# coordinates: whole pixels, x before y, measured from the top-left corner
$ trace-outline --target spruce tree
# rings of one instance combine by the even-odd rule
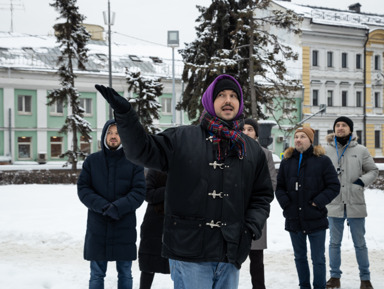
[[[157,100],[158,97],[162,95],[163,85],[158,78],[142,76],[140,72],[133,72],[127,70],[126,75],[126,79],[129,86],[127,90],[136,94],[138,96],[128,98],[128,100],[132,105],[136,111],[144,128],[146,132],[154,134],[161,131],[153,125],[153,119],[160,119],[159,110],[161,106]]]
[[[90,35],[82,24],[85,17],[79,13],[76,4],[76,0],[57,0],[51,4],[60,15],[57,19],[62,19],[64,23],[56,24],[55,27],[57,40],[61,54],[58,58],[57,64],[59,65],[58,74],[60,79],[61,87],[50,92],[47,97],[48,101],[47,105],[51,105],[58,102],[62,103],[69,108],[67,112],[72,112],[66,118],[65,123],[58,133],[65,133],[72,132],[72,148],[63,153],[60,158],[68,157],[65,166],[71,163],[73,171],[77,169],[77,163],[80,157],[85,157],[85,153],[79,150],[79,145],[78,134],[84,137],[85,141],[89,142],[92,139],[90,134],[92,130],[90,123],[83,119],[84,115],[84,108],[80,107],[79,93],[75,86],[75,76],[74,69],[85,70],[85,64],[87,61],[87,50],[86,45]]]
[[[231,1],[213,0],[211,5],[207,8],[202,6],[196,6],[201,14],[195,21],[201,23],[196,29],[197,39],[191,43],[185,43],[185,49],[178,50],[182,56],[184,64],[184,68],[182,76],[183,81],[187,84],[184,91],[182,99],[176,109],[183,109],[187,112],[189,119],[196,121],[203,109],[200,100],[203,93],[214,79],[220,74],[224,73],[236,75],[237,69],[233,66],[237,63],[231,57],[230,51],[232,46],[230,34],[236,27],[236,19],[231,15],[233,10],[237,9],[237,5],[236,1]],[[224,62],[218,62],[220,58]]]
[[[241,62],[245,62],[245,66],[240,65],[243,69],[239,70],[238,75],[239,79],[247,79],[247,84],[243,87],[245,98],[245,114],[256,119],[266,119],[267,117],[261,109],[261,105],[265,105],[268,114],[272,116],[282,130],[281,124],[287,121],[292,124],[296,122],[293,112],[297,110],[295,106],[295,99],[291,97],[292,93],[300,89],[300,80],[293,78],[298,76],[289,75],[287,71],[286,61],[291,60],[297,60],[298,56],[289,45],[285,45],[271,30],[278,29],[287,33],[296,34],[302,33],[298,26],[302,19],[292,11],[271,10],[271,0],[262,0],[255,1],[243,0],[239,2],[239,11],[235,14],[238,19],[236,28],[231,34],[233,37],[233,49],[236,53],[233,57]]]
[[[214,0],[208,8],[197,6],[201,14],[196,21],[201,24],[196,28],[197,38],[191,43],[186,45],[186,49],[180,50],[185,64],[182,78],[187,84],[182,100],[177,107],[187,111],[189,117],[196,120],[202,108],[200,99],[204,91],[217,75],[224,73],[231,74],[240,81],[244,94],[245,116],[260,119],[267,118],[261,109],[264,104],[278,123],[285,119],[292,121],[289,110],[296,110],[293,106],[285,105],[295,100],[289,97],[290,92],[299,90],[298,81],[286,76],[287,71],[284,60],[294,59],[298,57],[289,46],[283,45],[276,36],[265,28],[272,26],[293,33],[301,33],[297,26],[302,20],[291,11],[285,13],[269,10],[271,12],[261,18],[254,14],[255,10],[266,11],[269,7],[271,0],[256,1],[246,0],[233,1],[229,0]],[[284,112],[281,116],[277,117],[277,106]],[[256,75],[261,81],[254,81]],[[251,94],[255,95],[252,102]]]

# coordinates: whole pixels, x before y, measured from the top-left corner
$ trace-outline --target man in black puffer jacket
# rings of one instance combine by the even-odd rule
[[[284,153],[284,158],[280,165],[279,172],[277,178],[276,197],[282,209],[285,219],[285,229],[289,231],[294,251],[295,262],[300,284],[300,288],[311,288],[310,279],[310,272],[307,257],[307,236],[310,243],[314,277],[313,284],[313,289],[325,289],[326,283],[325,244],[326,230],[328,226],[327,211],[326,206],[339,194],[340,186],[336,171],[331,161],[325,154],[325,150],[320,146],[313,147],[312,145],[314,138],[314,130],[309,127],[301,127],[295,131],[294,138],[295,148],[288,148]]]
[[[116,261],[116,268],[118,272],[118,288],[132,289],[132,278],[131,269],[132,261],[137,258],[136,241],[136,218],[135,211],[144,201],[146,188],[143,167],[134,164],[125,158],[115,120],[109,120],[104,126],[101,138],[101,150],[88,156],[84,162],[82,170],[77,183],[79,199],[88,209],[87,229],[85,238],[84,253],[84,259],[91,261],[91,276],[89,284],[89,289],[104,288],[104,279],[107,269],[107,261]]]
[[[243,97],[240,85],[234,78],[228,75],[219,75],[205,91],[202,100],[204,108],[199,125],[174,127],[156,135],[150,135],[145,132],[136,113],[126,99],[117,94],[113,89],[98,85],[95,86],[113,108],[126,156],[132,162],[151,168],[168,172],[168,176],[165,195],[165,214],[162,255],[170,260],[170,269],[175,288],[193,289],[202,288],[236,289],[238,285],[240,266],[248,256],[252,238],[258,239],[270,211],[270,203],[273,199],[273,191],[265,155],[258,143],[242,134],[243,120]]]

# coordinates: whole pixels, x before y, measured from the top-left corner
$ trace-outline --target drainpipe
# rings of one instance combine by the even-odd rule
[[[363,131],[364,129],[363,136],[363,143],[365,147],[366,145],[366,117],[366,99],[367,95],[366,91],[367,87],[366,82],[367,81],[366,76],[367,65],[366,62],[367,57],[366,56],[366,49],[367,43],[369,39],[369,30],[367,30],[366,35],[366,40],[364,44],[364,65],[363,74],[364,92],[363,113]]]
[[[182,109],[180,109],[180,125],[183,125],[183,116],[184,110]],[[183,98],[184,94],[184,82],[185,81],[181,80],[182,87],[181,88],[181,98]]]
[[[12,159],[12,135],[11,133],[12,131],[11,118],[12,120],[11,115],[11,108],[9,108],[9,155]]]

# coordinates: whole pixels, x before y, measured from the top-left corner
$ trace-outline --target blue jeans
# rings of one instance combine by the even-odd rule
[[[346,219],[349,225],[351,234],[355,249],[355,253],[357,262],[359,267],[360,275],[360,280],[370,280],[369,262],[368,255],[368,251],[365,240],[365,218],[346,218],[346,213],[343,218],[339,218],[329,217],[330,237],[329,251],[330,269],[330,273],[331,277],[340,278],[342,273],[340,269],[341,263],[341,255],[340,251],[344,228],[344,224]]]
[[[91,261],[90,264],[91,271],[90,275],[91,275],[89,283],[89,289],[104,289],[104,279],[106,275],[108,261]],[[116,261],[116,267],[118,274],[118,289],[132,289],[133,285],[132,273],[131,272],[132,261]]]
[[[301,289],[307,288],[311,288],[310,279],[310,271],[307,258],[307,235],[309,240],[311,252],[311,256],[313,267],[313,289],[325,289],[326,283],[326,272],[325,249],[325,243],[326,231],[322,230],[313,233],[307,234],[301,232],[293,233],[295,232],[290,232],[291,241],[293,246],[294,251],[295,261],[297,271],[299,279],[299,285]]]
[[[239,278],[239,271],[233,264],[218,262],[188,262],[169,259],[171,275],[171,277],[174,283],[174,289],[213,289],[211,288],[220,289],[234,289],[238,288]]]

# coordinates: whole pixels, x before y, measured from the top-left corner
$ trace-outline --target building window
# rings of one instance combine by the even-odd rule
[[[357,142],[360,144],[362,144],[362,131],[361,130],[357,130],[356,132],[357,138]]]
[[[82,136],[80,138],[80,150],[85,153],[89,155],[91,152],[91,143],[86,141],[85,142],[85,138],[86,137]]]
[[[267,105],[263,104],[262,103],[261,109],[265,116],[270,117],[272,116],[270,109],[268,109]],[[283,105],[283,108],[285,108],[285,102]]]
[[[284,102],[283,105],[283,109],[288,110],[290,110],[292,107],[292,103],[290,102]]]
[[[342,68],[347,68],[347,53],[342,53]]]
[[[136,55],[129,55],[129,58],[133,61],[138,62],[142,62],[142,60]]]
[[[24,137],[18,137],[17,142],[18,140],[18,159],[21,160],[30,160],[32,155],[32,137],[26,137],[22,136]]]
[[[50,146],[51,158],[59,158],[60,156],[63,152],[63,137],[53,136],[51,137],[50,138]]]
[[[80,98],[80,106],[84,108],[84,116],[91,116],[92,114],[92,99],[90,98]]]
[[[379,130],[375,130],[375,148],[380,148],[381,146],[381,131]]]
[[[32,112],[32,96],[30,95],[18,95],[18,113],[21,114],[31,114]]]
[[[313,90],[312,93],[312,105],[314,106],[318,106],[318,100],[319,94],[319,90]]]
[[[317,50],[313,50],[312,53],[312,66],[318,66],[318,52]]]
[[[381,103],[380,98],[380,92],[375,92],[374,95],[374,100],[375,104],[374,102],[376,108],[380,107]]]
[[[327,54],[327,67],[333,67],[333,52],[328,51]]]
[[[356,94],[356,107],[362,107],[362,93],[361,91],[357,91]]]
[[[342,91],[342,106],[345,107],[347,106],[347,98],[348,94],[347,91]]]
[[[172,100],[173,99],[164,97],[162,98],[161,99],[161,107],[162,105],[161,110],[162,114],[163,114],[167,115],[172,114],[172,108],[171,110],[172,104]]]
[[[360,54],[356,54],[356,69],[361,69],[362,67],[362,55]]]
[[[329,90],[328,92],[327,90],[327,106],[331,107],[332,105],[333,107],[333,91]]]
[[[50,115],[63,115],[64,105],[63,107],[63,102],[62,100],[58,100],[50,106]]]
[[[375,55],[374,60],[374,64],[375,70],[379,70],[381,69],[380,60],[380,55]]]

